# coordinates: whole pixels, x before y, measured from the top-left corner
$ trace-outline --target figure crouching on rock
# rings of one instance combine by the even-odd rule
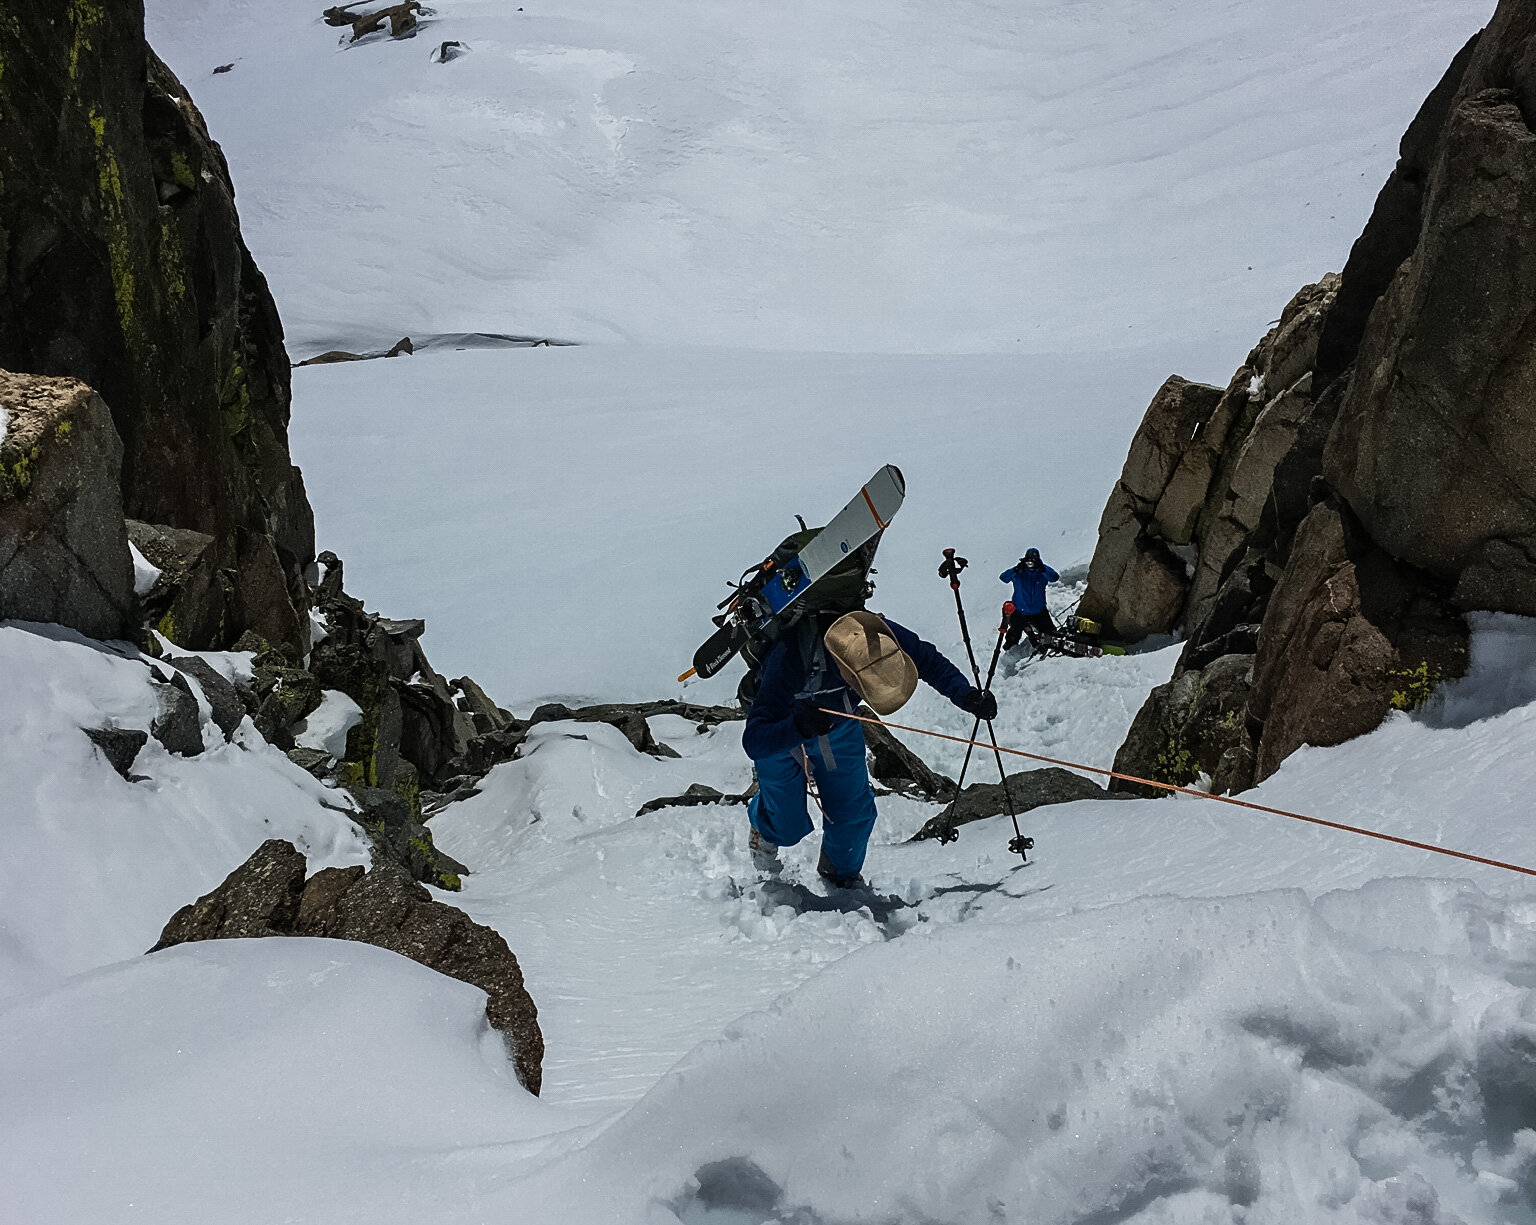
[[[1042,562],[1038,549],[1029,548],[1016,566],[1000,574],[1000,581],[1012,584],[1014,610],[1008,617],[1004,650],[1011,649],[1018,645],[1021,636],[1027,636],[1035,651],[1041,650],[1042,639],[1056,636],[1058,631],[1047,608],[1045,595],[1047,584],[1059,581],[1058,572]]]

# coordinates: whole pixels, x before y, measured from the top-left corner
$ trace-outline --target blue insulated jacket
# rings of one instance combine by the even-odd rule
[[[764,661],[758,689],[747,716],[743,739],[744,752],[755,761],[788,751],[803,741],[793,720],[807,679],[802,641],[804,633],[822,634],[827,626],[814,617],[802,622],[772,647]],[[972,691],[972,683],[932,645],[889,618],[882,618],[900,646],[913,659],[921,679],[957,705]],[[830,654],[825,655],[826,669],[813,700],[818,706],[855,712],[860,701],[839,672]]]
[[[1019,611],[1026,614],[1036,614],[1046,609],[1045,590],[1048,583],[1058,581],[1058,573],[1042,563],[1040,570],[1026,570],[1019,566],[1005,571],[999,576],[1002,582],[1012,583],[1014,590],[1013,602]]]

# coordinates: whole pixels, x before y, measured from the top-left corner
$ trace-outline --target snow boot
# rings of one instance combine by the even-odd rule
[[[835,870],[826,855],[825,851],[821,851],[817,868],[818,875],[834,887],[841,889],[852,889],[864,887],[866,883],[861,874],[839,875]]]
[[[763,872],[776,874],[783,868],[778,856],[779,847],[770,841],[753,826],[749,835],[748,846],[755,869]]]

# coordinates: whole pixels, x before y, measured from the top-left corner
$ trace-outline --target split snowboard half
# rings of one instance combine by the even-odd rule
[[[695,674],[704,679],[719,673],[753,636],[762,632],[775,621],[791,616],[815,585],[886,528],[904,501],[905,485],[900,470],[888,464],[875,473],[837,515],[793,556],[783,560],[773,555],[746,573],[729,602],[719,628],[694,654],[692,671],[679,679]]]

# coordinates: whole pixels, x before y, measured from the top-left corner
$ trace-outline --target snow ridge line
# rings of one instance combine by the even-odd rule
[[[1201,799],[1210,800],[1443,855],[1536,877],[1535,869],[1360,827],[1349,825],[1221,795],[1214,794],[1079,763],[1045,756],[1007,747],[983,744],[975,740],[927,729],[893,723],[829,708],[820,708],[827,714],[981,748],[994,747],[1001,753],[1132,782]]]

